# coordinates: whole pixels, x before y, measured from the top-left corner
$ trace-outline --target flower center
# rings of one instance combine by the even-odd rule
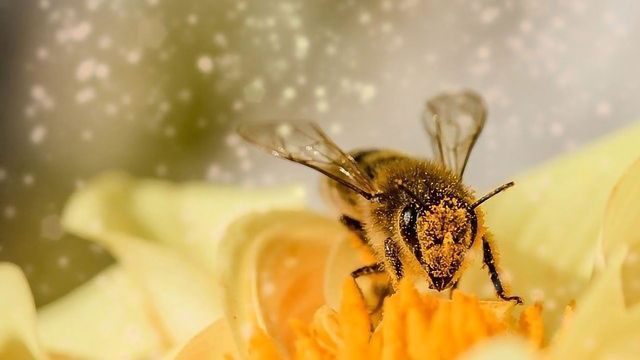
[[[516,322],[511,313],[513,303],[498,301],[479,301],[475,297],[455,291],[451,299],[442,299],[430,294],[420,294],[409,281],[402,281],[397,292],[385,299],[382,322],[374,329],[365,303],[356,284],[349,279],[343,287],[343,299],[338,313],[326,307],[319,308],[310,324],[294,322],[295,342],[291,348],[295,349],[291,357],[295,359],[378,359],[453,359],[480,342],[497,335],[508,333],[517,334],[526,338],[536,347],[541,347],[544,335],[541,307],[536,305],[526,308]],[[252,359],[280,359],[275,344],[268,339],[263,332],[254,337],[250,351]]]

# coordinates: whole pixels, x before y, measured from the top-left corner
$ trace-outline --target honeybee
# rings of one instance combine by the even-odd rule
[[[475,243],[481,242],[483,260],[499,299],[523,303],[520,297],[507,295],[498,272],[493,249],[484,225],[480,205],[495,195],[512,186],[513,182],[506,183],[478,199],[470,188],[463,184],[462,178],[470,153],[484,126],[487,112],[483,99],[471,90],[457,93],[439,95],[427,101],[422,120],[435,155],[433,160],[412,157],[393,150],[362,150],[350,152],[343,151],[315,124],[310,122],[284,121],[244,124],[237,130],[240,136],[275,156],[307,166],[325,175],[322,187],[325,194],[341,213],[341,221],[372,249],[378,261],[352,271],[353,278],[375,273],[387,272],[394,286],[405,276],[426,278],[430,287],[438,291],[456,287],[470,250]]]

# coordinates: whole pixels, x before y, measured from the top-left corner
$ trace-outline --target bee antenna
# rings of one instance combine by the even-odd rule
[[[483,203],[499,193],[515,185],[513,184],[516,184],[512,181],[507,183],[500,186],[482,197],[476,201],[471,205],[471,209],[474,209]]]
[[[410,196],[417,203],[426,210],[428,207],[414,192],[407,187],[401,182],[398,182],[398,186]]]

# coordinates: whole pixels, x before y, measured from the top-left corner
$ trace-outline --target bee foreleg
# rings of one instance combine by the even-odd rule
[[[402,279],[404,272],[402,263],[400,259],[398,248],[391,238],[387,238],[384,243],[384,248],[386,261],[390,264],[389,268],[393,271],[392,272],[395,278],[396,283]]]
[[[363,289],[359,283],[358,286],[364,298],[372,299],[373,303],[368,301],[367,303],[370,310],[370,315],[378,313],[382,308],[384,300],[393,290],[387,280],[382,283],[380,282],[376,282]],[[384,263],[380,262],[361,267],[351,272],[351,275],[354,280],[367,275],[376,274],[385,272]]]
[[[507,296],[501,281],[497,268],[495,260],[491,247],[490,243],[486,236],[483,236],[483,263],[487,266],[490,277],[495,289],[497,295],[500,299],[508,301],[514,301],[519,304],[523,304],[523,300],[518,296]]]
[[[359,277],[377,273],[381,273],[385,271],[384,264],[380,262],[379,262],[372,264],[361,267],[351,272],[351,276],[355,279],[359,278]]]
[[[363,226],[361,222],[353,218],[343,214],[340,218],[340,222],[344,225],[351,231],[355,233],[362,242],[363,244],[368,245],[368,243],[365,232]]]

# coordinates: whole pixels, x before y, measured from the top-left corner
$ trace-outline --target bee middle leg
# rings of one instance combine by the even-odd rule
[[[391,269],[396,281],[398,281],[403,277],[404,271],[399,255],[399,251],[396,245],[391,238],[387,238],[384,243],[385,258],[389,264],[389,269]],[[346,215],[342,215],[340,218],[341,223],[345,225],[349,229],[357,234],[360,239],[365,245],[369,246],[363,227],[361,222]],[[354,278],[365,275],[384,271],[385,267],[385,263],[377,263],[365,266],[355,270],[351,273]]]
[[[369,304],[369,311],[370,315],[374,315],[380,311],[384,302],[385,297],[390,294],[391,290],[389,283],[386,281],[381,284],[374,284],[372,288],[368,292],[359,285],[357,286],[365,299],[368,297],[364,293],[370,293],[373,298],[372,303],[374,304]],[[363,266],[351,272],[351,275],[354,280],[364,276],[381,273],[385,272],[384,263],[380,262],[364,266]]]
[[[404,271],[402,263],[399,254],[399,250],[397,246],[391,238],[387,238],[384,243],[385,258],[389,265],[388,265],[395,278],[396,283],[400,281],[404,275]]]
[[[358,287],[363,295],[366,299],[368,294],[373,298],[369,303],[370,316],[374,317],[380,313],[385,297],[392,292],[391,287],[387,280],[383,283],[374,283],[374,285],[363,289],[359,283]],[[339,221],[351,231],[356,234],[362,245],[373,251],[367,239],[362,223],[355,219],[346,215],[342,215]],[[355,280],[361,277],[385,272],[385,266],[383,262],[378,262],[360,267],[351,272],[351,276]]]
[[[351,272],[351,276],[355,279],[359,278],[359,277],[368,275],[372,274],[381,273],[385,271],[384,264],[380,262],[360,267],[355,270]]]
[[[363,244],[369,246],[363,226],[361,222],[351,217],[343,214],[340,218],[340,222],[345,226],[351,231],[355,233]]]
[[[493,284],[498,297],[503,300],[510,301],[514,301],[519,304],[522,304],[523,302],[522,298],[518,296],[507,296],[499,276],[496,265],[494,256],[491,247],[490,243],[486,236],[483,236],[483,263],[487,266],[490,277]]]
[[[353,218],[343,214],[340,218],[340,222],[348,228],[348,229],[356,234],[363,244],[369,246],[363,227],[361,222]],[[359,278],[359,277],[377,273],[381,273],[385,271],[384,264],[385,263],[379,262],[369,265],[363,266],[351,272],[351,276],[355,279]]]

